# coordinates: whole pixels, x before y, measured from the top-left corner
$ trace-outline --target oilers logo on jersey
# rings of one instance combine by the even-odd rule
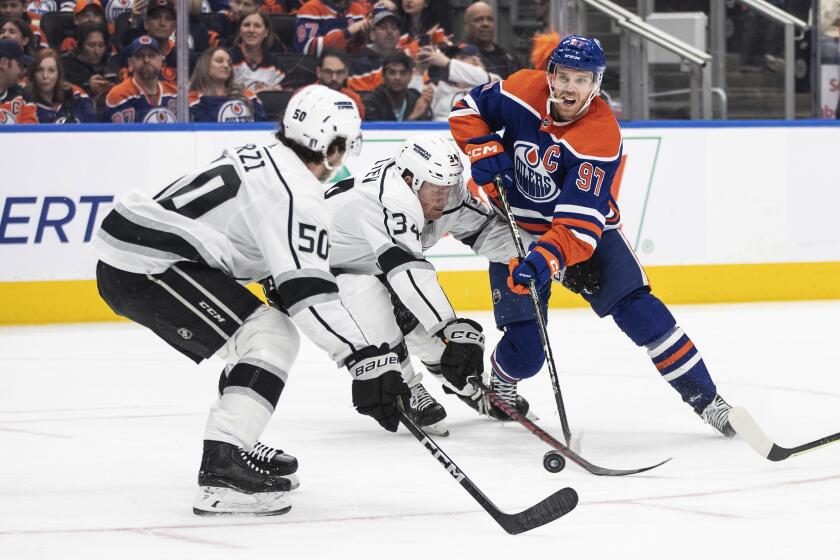
[[[107,21],[112,24],[116,22],[120,15],[131,11],[132,0],[108,0],[105,10],[105,16]]]
[[[7,125],[13,125],[17,124],[17,120],[15,114],[5,109],[0,108],[0,126]]]
[[[551,200],[558,194],[559,189],[545,165],[546,163],[556,171],[559,151],[548,149],[544,157],[540,157],[539,146],[533,143],[519,140],[514,143],[514,162],[516,185],[521,194],[531,201],[540,202]]]
[[[142,123],[153,124],[176,123],[177,119],[173,113],[169,109],[162,107],[154,107],[145,116]]]
[[[229,123],[251,122],[253,120],[249,110],[241,100],[236,99],[224,103],[220,109],[218,115],[218,122]]]

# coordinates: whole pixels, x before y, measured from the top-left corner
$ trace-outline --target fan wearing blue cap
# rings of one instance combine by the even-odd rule
[[[117,123],[141,122],[151,124],[176,123],[175,108],[177,89],[176,85],[160,79],[160,72],[163,60],[157,39],[144,35],[134,40],[128,48],[129,60],[133,73],[110,90],[106,98],[104,116],[105,120]]]
[[[680,327],[666,305],[652,294],[645,271],[622,233],[615,180],[622,162],[622,141],[620,127],[608,104],[598,97],[607,61],[599,40],[572,34],[562,39],[552,53],[546,70],[523,70],[498,83],[479,86],[454,105],[449,120],[454,138],[470,159],[472,177],[488,194],[504,216],[494,182],[501,177],[513,219],[529,252],[520,260],[511,245],[509,263],[490,263],[490,279],[497,325],[505,333],[491,356],[492,371],[491,388],[512,406],[523,408],[515,384],[538,373],[546,359],[540,336],[545,325],[540,325],[529,289],[537,288],[544,317],[553,279],[582,297],[599,317],[609,316],[629,339],[646,350],[658,373],[699,416],[723,435],[731,438],[735,433],[727,418],[731,407],[721,398],[696,345]]]
[[[27,66],[33,62],[32,57],[25,54],[18,43],[14,41],[3,39],[0,43],[0,125],[27,124],[38,124],[37,107],[19,85]]]

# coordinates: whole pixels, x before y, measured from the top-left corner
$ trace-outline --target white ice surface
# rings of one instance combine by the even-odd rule
[[[540,463],[547,446],[516,424],[506,425],[476,417],[469,408],[443,393],[433,379],[425,384],[447,406],[452,437],[437,442],[503,511],[519,511],[564,486],[574,486],[582,500],[577,509],[554,523],[519,536],[507,535],[406,431],[390,435],[351,408],[348,377],[306,340],[276,413],[262,439],[299,457],[302,487],[292,495],[293,509],[288,515],[266,519],[210,520],[193,516],[191,510],[206,410],[214,399],[221,362],[213,360],[197,367],[141,328],[127,323],[0,329],[0,558],[7,560],[43,559],[289,559],[334,558],[367,560],[449,558],[619,559],[830,558],[840,557],[840,444],[774,464],[759,456],[742,442],[719,438],[692,413],[660,378],[643,351],[627,341],[610,320],[599,320],[588,311],[552,311],[550,331],[571,427],[586,459],[608,468],[640,467],[671,456],[675,460],[650,473],[622,478],[594,477],[571,463],[560,474],[548,474]],[[840,302],[822,303],[676,307],[678,320],[702,352],[723,397],[748,408],[765,431],[781,445],[791,446],[840,430],[840,344],[837,337]],[[546,370],[520,387],[547,430],[559,437],[561,432]],[[489,312],[470,315],[491,326]],[[493,328],[487,328],[491,345],[499,336]]]

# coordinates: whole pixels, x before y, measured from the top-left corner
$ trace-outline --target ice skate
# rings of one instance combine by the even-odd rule
[[[444,394],[453,395],[457,397],[468,406],[474,410],[480,415],[487,415],[487,402],[480,389],[475,389],[475,392],[471,395],[464,395],[459,393],[444,383],[442,386]]]
[[[278,449],[273,448],[258,441],[251,452],[240,451],[258,466],[272,474],[289,480],[291,486],[291,490],[296,490],[300,485],[300,481],[296,473],[298,469],[298,462],[296,458]]]
[[[288,493],[291,488],[291,482],[287,479],[276,475],[257,465],[243,449],[225,442],[205,440],[202,460],[198,477],[199,491],[193,505],[193,512],[197,515],[254,515],[261,516],[280,515],[288,512],[291,508]]]
[[[446,416],[446,409],[432,397],[421,383],[417,383],[411,389],[411,395],[409,409],[409,416],[414,422],[422,427],[428,432],[434,435],[445,437],[449,435],[448,428],[444,420]]]
[[[728,438],[732,438],[737,434],[728,420],[729,412],[733,407],[716,394],[712,402],[701,411],[695,411],[705,423],[713,427],[722,435]]]
[[[494,372],[491,376],[490,386],[490,390],[502,399],[507,404],[515,409],[521,414],[530,418],[529,413],[529,402],[523,397],[518,395],[516,382],[511,383],[502,379]],[[487,412],[488,416],[501,421],[508,421],[512,419],[504,412],[493,404],[488,402],[487,407]]]

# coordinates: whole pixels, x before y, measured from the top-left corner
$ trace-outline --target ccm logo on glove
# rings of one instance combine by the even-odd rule
[[[467,330],[454,330],[448,332],[448,339],[453,342],[474,342],[483,344],[485,339],[484,335],[473,330],[465,331]]]
[[[496,142],[469,147],[468,156],[472,162],[473,161],[491,155],[495,155],[502,151],[503,149],[500,144]]]

